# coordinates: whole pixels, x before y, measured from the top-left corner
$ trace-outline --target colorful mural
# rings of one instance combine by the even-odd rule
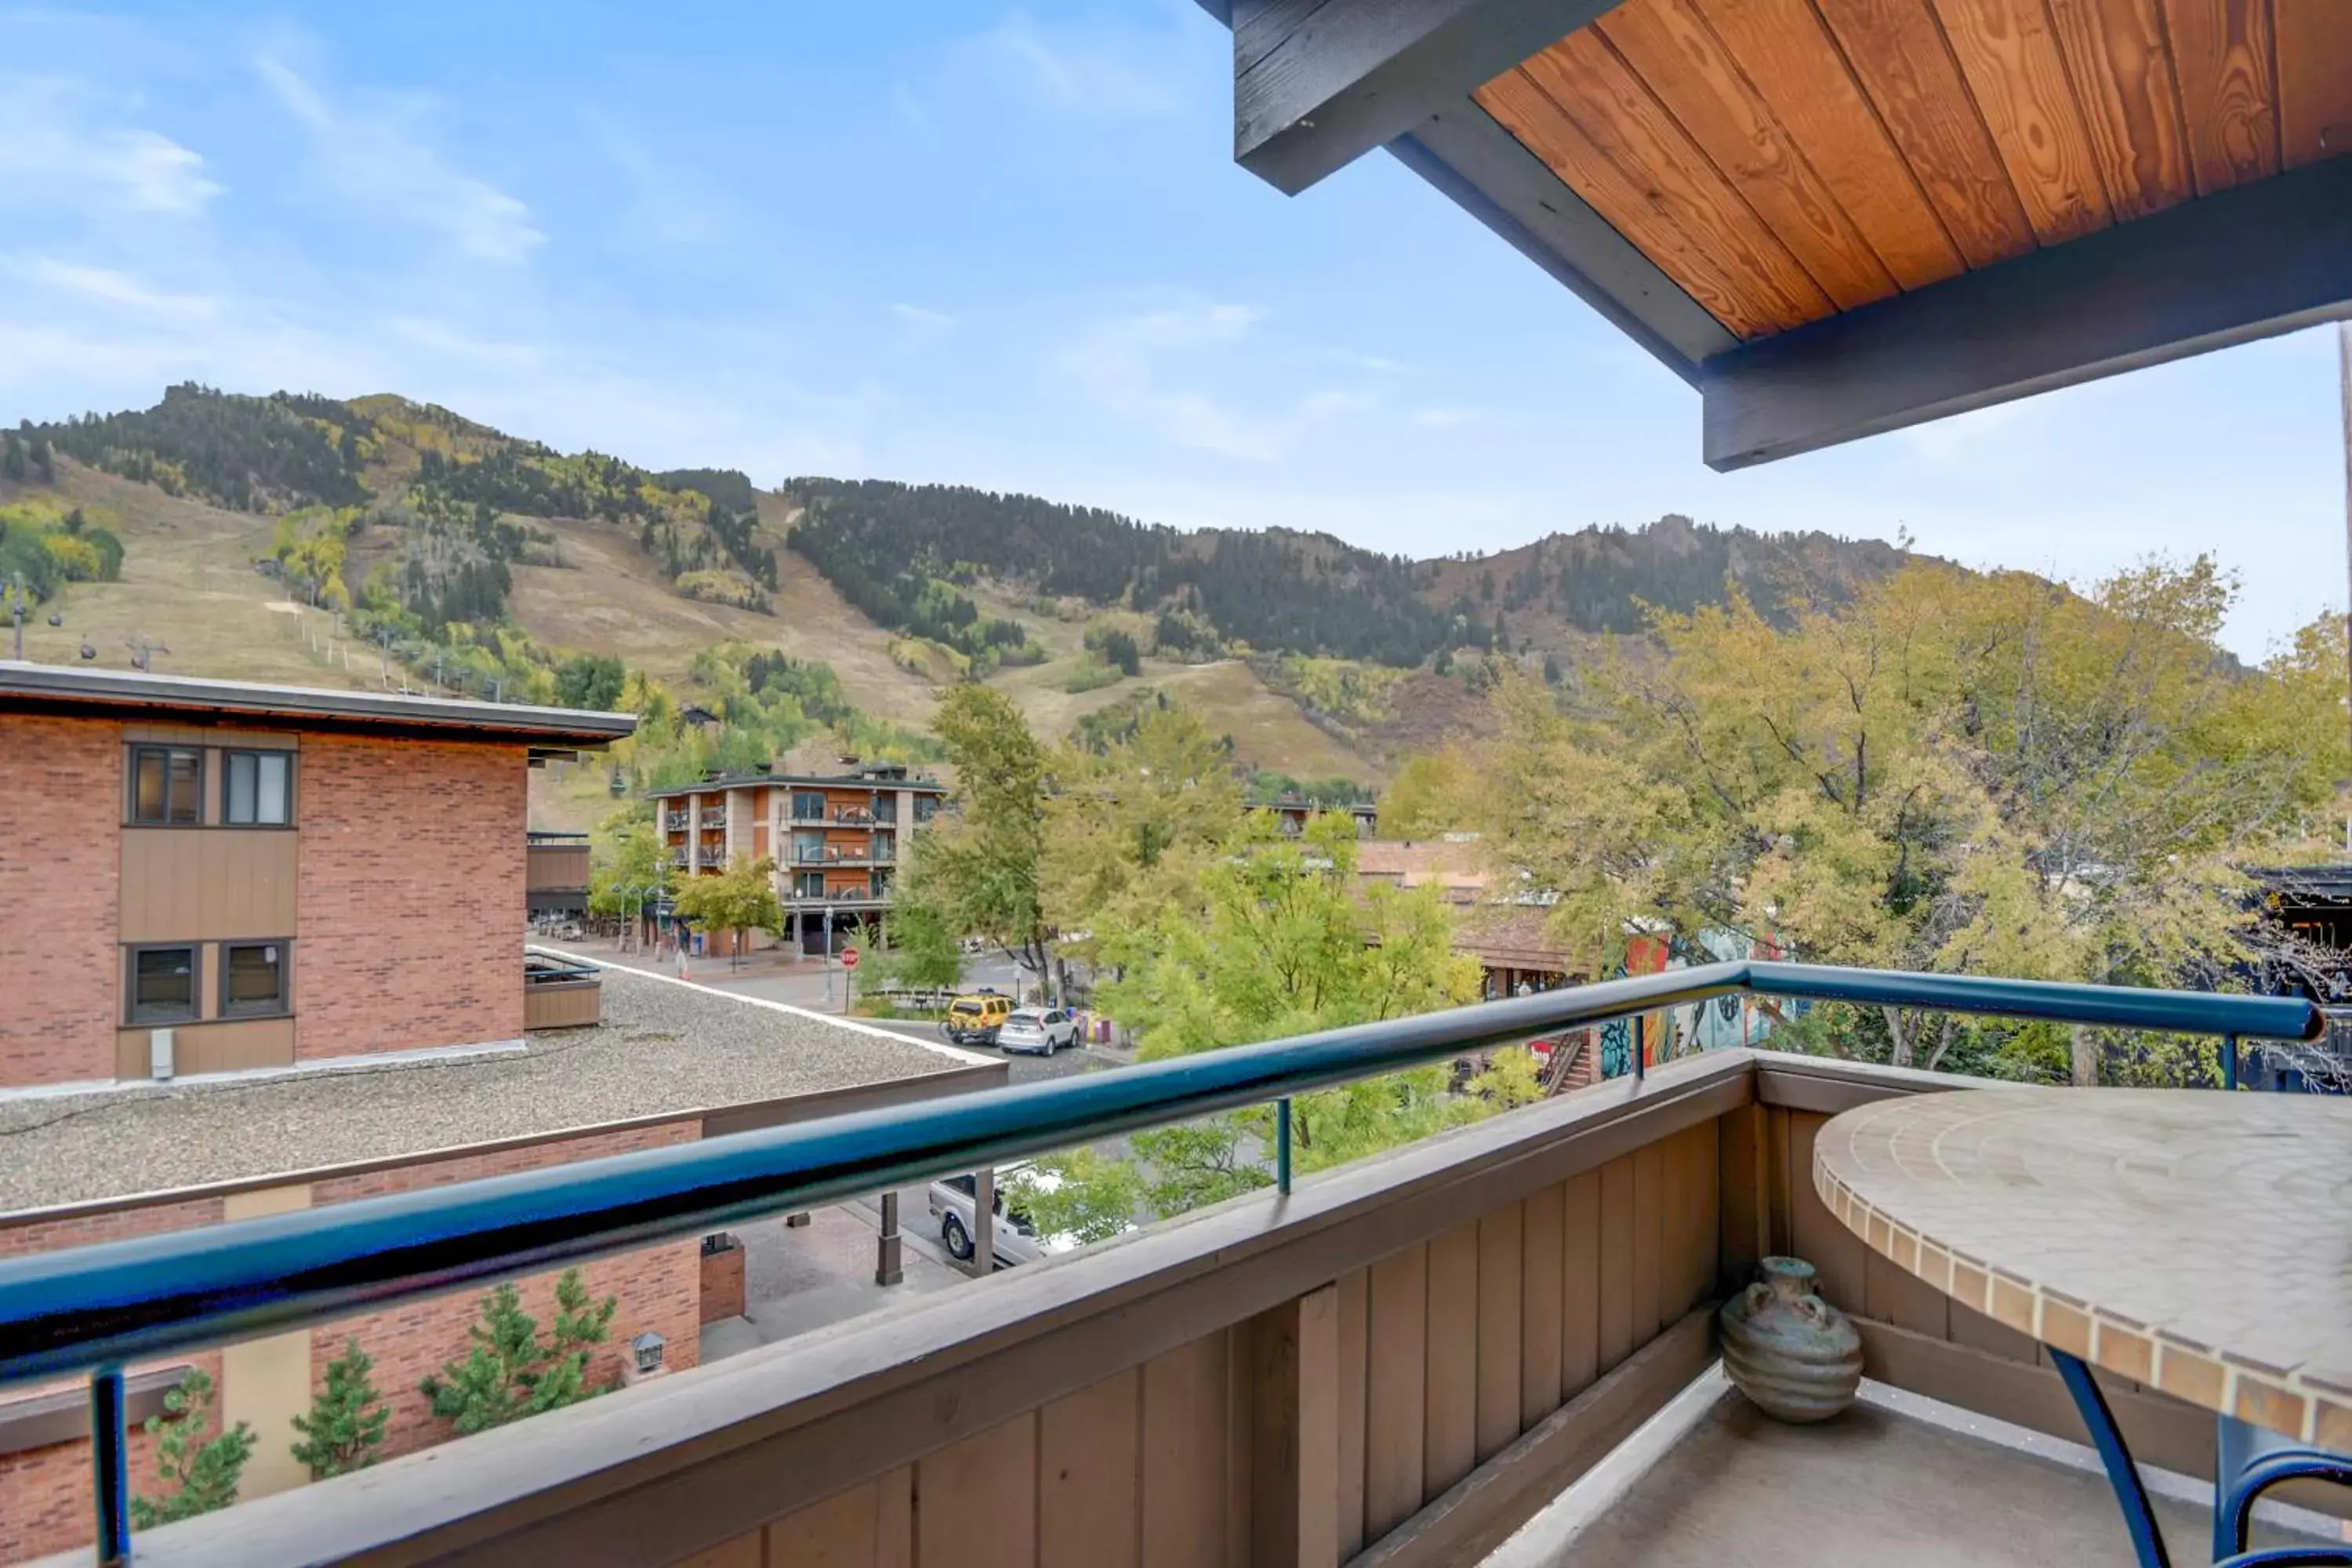
[[[1764,1043],[1781,1016],[1779,1004],[1758,1004],[1739,995],[1727,995],[1602,1026],[1601,1068],[1603,1078],[1631,1072],[1637,1048],[1645,1068],[1696,1051]],[[1649,932],[1629,940],[1625,961],[1616,973],[1621,976],[1655,973],[1688,966],[1751,958],[1777,960],[1788,955],[1772,937],[1713,927],[1691,940]]]

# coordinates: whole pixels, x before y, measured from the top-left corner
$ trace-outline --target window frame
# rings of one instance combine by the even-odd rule
[[[291,1015],[291,939],[280,938],[224,940],[218,942],[218,1018],[242,1020],[284,1017]],[[250,1003],[239,1005],[231,1001],[229,982],[231,955],[236,949],[277,947],[280,954],[278,963],[278,993],[273,1003],[266,1006]]]
[[[221,749],[221,784],[219,826],[246,829],[290,830],[296,826],[299,765],[295,750],[278,748],[234,747]],[[237,821],[232,815],[231,788],[235,758],[250,757],[257,759],[256,796],[257,810],[259,759],[283,758],[286,769],[284,821]]]
[[[196,1023],[203,1019],[202,942],[190,941],[131,943],[124,945],[122,1012],[125,1027],[161,1027]],[[161,952],[184,952],[188,956],[189,1000],[184,1013],[143,1013],[138,992],[139,961],[145,953]]]
[[[125,821],[128,826],[144,827],[193,827],[205,826],[206,749],[201,745],[138,741],[128,745],[129,762],[126,777]],[[152,818],[141,816],[139,777],[142,759],[152,754],[163,758],[164,782],[162,816]],[[194,758],[194,814],[192,819],[181,820],[173,816],[173,796],[171,758],[183,754]]]

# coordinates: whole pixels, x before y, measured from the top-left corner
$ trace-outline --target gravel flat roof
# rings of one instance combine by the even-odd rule
[[[671,1114],[705,1111],[952,1070],[976,1058],[875,1030],[610,966],[603,972],[603,1026],[531,1036],[523,1050],[496,1056],[0,1100],[0,1215],[374,1161]]]

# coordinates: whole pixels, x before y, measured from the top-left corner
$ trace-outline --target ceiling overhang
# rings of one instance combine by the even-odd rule
[[[1701,392],[1706,463],[1728,470],[2352,314],[2352,0],[1202,0],[1234,29],[1236,160],[1290,194],[1383,145]]]

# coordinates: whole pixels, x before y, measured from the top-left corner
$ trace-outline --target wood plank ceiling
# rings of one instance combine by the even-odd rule
[[[2352,0],[1629,0],[1478,89],[1477,102],[1736,336],[1756,339],[2352,149]]]

